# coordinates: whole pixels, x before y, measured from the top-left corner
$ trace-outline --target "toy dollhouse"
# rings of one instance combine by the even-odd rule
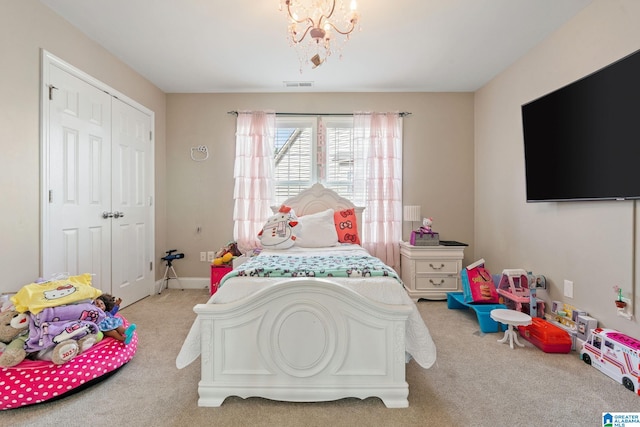
[[[543,300],[536,298],[536,279],[530,280],[528,273],[524,270],[520,269],[504,269],[497,290],[502,300],[501,302],[511,309],[524,312],[528,314],[532,317],[544,317],[545,307]]]

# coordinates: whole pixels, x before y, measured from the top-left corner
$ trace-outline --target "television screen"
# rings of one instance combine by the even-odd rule
[[[522,106],[522,113],[525,160],[526,196],[528,202],[580,200],[619,200],[640,198],[640,50],[618,61],[577,81]]]

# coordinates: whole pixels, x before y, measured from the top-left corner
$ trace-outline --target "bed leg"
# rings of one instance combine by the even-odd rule
[[[225,398],[205,397],[200,397],[198,401],[198,406],[201,407],[220,407],[224,401],[226,397]]]
[[[409,406],[408,401],[405,397],[405,399],[399,398],[395,398],[391,399],[382,397],[383,398],[381,398],[386,408],[406,408]]]
[[[399,387],[395,387],[392,389],[388,389],[383,392],[377,395],[382,401],[387,408],[407,408],[409,405],[408,398],[409,392],[408,383],[405,382],[404,386]]]

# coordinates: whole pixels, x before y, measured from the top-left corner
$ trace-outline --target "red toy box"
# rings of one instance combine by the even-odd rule
[[[221,280],[228,273],[232,271],[232,267],[224,265],[211,265],[210,293],[212,296],[217,290]]]
[[[522,337],[536,346],[546,353],[570,353],[572,346],[572,341],[568,332],[550,323],[543,319],[534,317],[531,325],[525,326],[518,326],[519,332]]]

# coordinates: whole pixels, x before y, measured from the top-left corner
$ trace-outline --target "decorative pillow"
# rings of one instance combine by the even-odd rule
[[[262,246],[267,249],[287,249],[294,245],[297,238],[297,233],[296,231],[299,226],[298,218],[292,208],[284,205],[282,205],[278,213],[269,218],[262,229],[258,234]]]
[[[85,300],[92,300],[101,295],[102,291],[92,287],[92,279],[91,274],[86,273],[78,276],[71,276],[66,279],[37,283],[33,283],[23,286],[11,299],[17,311],[22,313],[28,311],[33,314],[37,314],[45,308],[73,303]]]
[[[491,274],[484,266],[484,259],[481,259],[463,269],[461,273],[462,284],[463,286],[464,301],[468,303],[480,303],[495,304],[499,303],[499,295],[497,292],[496,287]]]
[[[299,217],[300,229],[297,235],[296,246],[312,248],[319,247],[326,247],[335,246],[338,242],[338,236],[334,222],[334,212],[332,208],[327,210],[313,214],[306,215]]]
[[[344,243],[360,244],[360,239],[359,239],[355,209],[350,208],[334,212],[334,222],[339,242]]]

